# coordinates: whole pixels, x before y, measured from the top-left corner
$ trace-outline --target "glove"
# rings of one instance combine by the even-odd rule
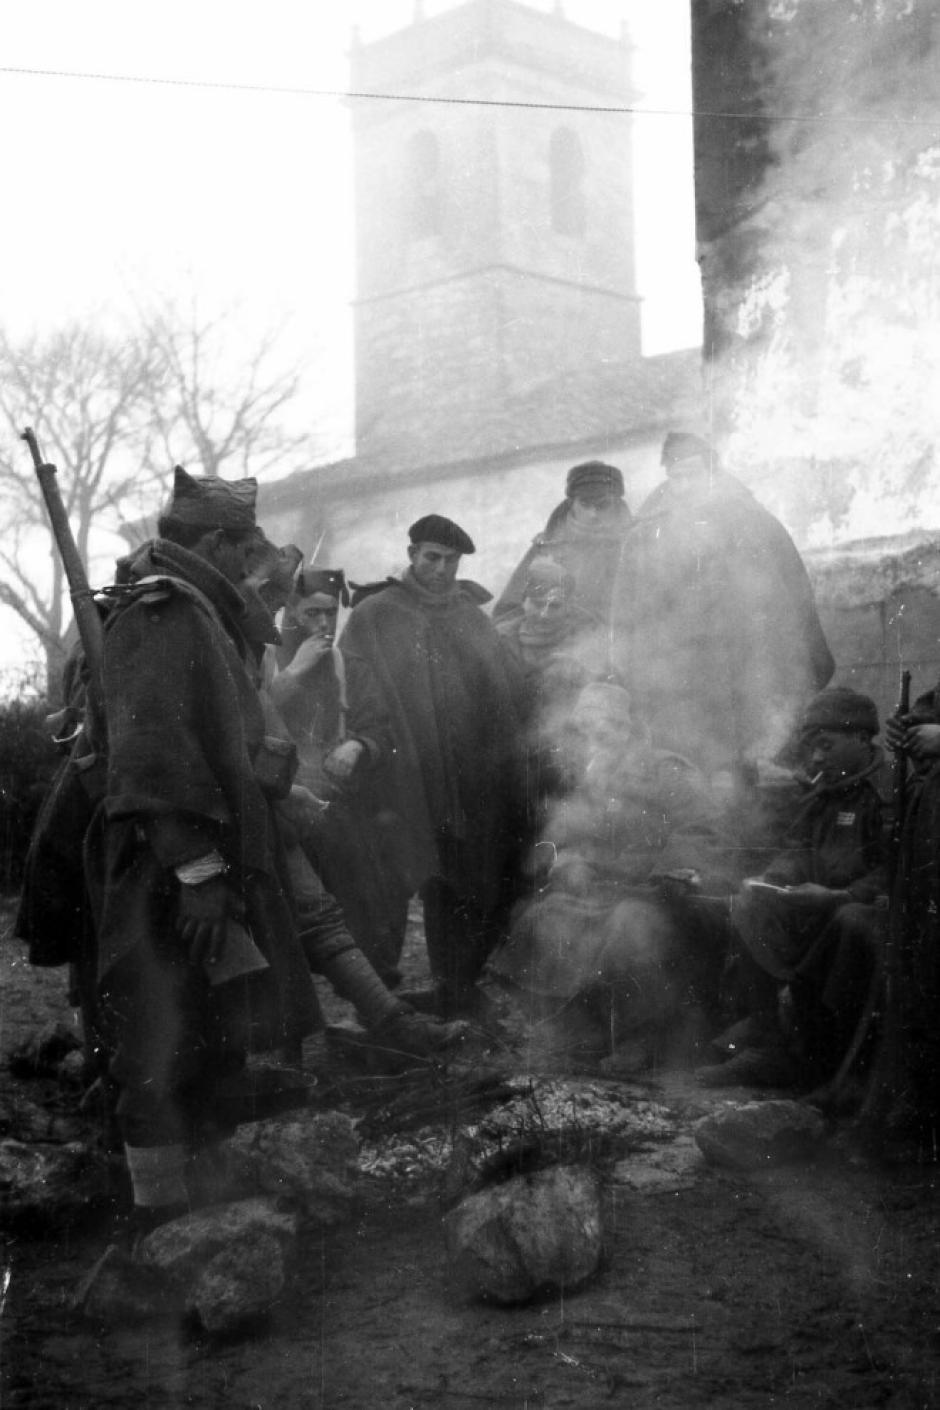
[[[176,926],[178,934],[187,945],[191,964],[204,968],[213,964],[220,958],[226,939],[229,919],[242,919],[245,905],[221,875],[195,885],[180,884]]]

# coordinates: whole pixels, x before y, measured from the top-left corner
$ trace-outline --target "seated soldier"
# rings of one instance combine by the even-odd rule
[[[728,1060],[698,1070],[698,1080],[708,1086],[743,1084],[786,1087],[813,1084],[832,1076],[852,1039],[871,984],[880,949],[886,911],[886,876],[883,807],[876,780],[884,755],[873,743],[879,727],[875,703],[868,697],[842,686],[817,693],[806,709],[799,729],[807,789],[787,832],[787,845],[758,876],[745,880],[732,908],[734,983],[745,1018],[713,1044]]]
[[[549,814],[535,851],[546,866],[536,898],[518,910],[510,937],[489,963],[496,977],[524,993],[540,1015],[562,1021],[569,1039],[577,1033],[581,1049],[594,1056],[629,1039],[638,1068],[671,1056],[671,1048],[683,1040],[681,1021],[691,1004],[709,1003],[720,966],[720,948],[708,906],[698,904],[705,879],[715,890],[717,857],[714,809],[698,770],[680,756],[652,749],[646,730],[632,718],[628,692],[616,685],[592,682],[580,693],[572,715],[579,783]]]

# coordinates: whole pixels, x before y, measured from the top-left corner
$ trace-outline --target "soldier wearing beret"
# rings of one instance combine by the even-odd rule
[[[373,1042],[383,1049],[425,1058],[460,1040],[464,1028],[412,1010],[390,991],[399,979],[395,969],[406,919],[393,929],[398,899],[369,809],[369,776],[392,749],[387,724],[376,697],[359,672],[347,680],[346,664],[334,643],[339,602],[349,600],[343,572],[303,567],[303,555],[291,546],[279,549],[264,540],[253,553],[249,575],[240,588],[249,606],[249,623],[255,645],[269,642],[259,668],[265,680],[260,694],[271,732],[296,744],[297,770],[288,795],[275,804],[299,941],[314,973],[322,975],[336,993],[354,1005]],[[283,635],[273,630],[273,615],[286,612]],[[281,662],[283,671],[272,675],[271,655]],[[297,1044],[290,1056],[299,1067],[303,1056]]]
[[[351,670],[358,664],[372,673],[390,720],[395,747],[390,772],[390,805],[403,821],[409,847],[401,878],[408,893],[421,892],[429,957],[442,1011],[449,1015],[475,1004],[474,983],[502,928],[515,877],[521,803],[519,744],[520,681],[513,664],[502,648],[496,629],[481,608],[491,595],[476,583],[457,577],[462,556],[476,551],[468,534],[450,519],[431,513],[409,528],[408,570],[360,595],[339,641]]]
[[[880,729],[875,704],[870,698],[844,686],[818,692],[805,710],[800,723],[803,795],[788,828],[785,847],[758,876],[745,880],[732,910],[738,989],[747,1018],[716,1042],[725,1064],[700,1070],[700,1079],[709,1086],[736,1083],[788,1086],[831,1077],[851,1039],[866,998],[882,945],[887,887],[883,802],[877,784],[884,757],[873,741]],[[789,1033],[781,1024],[781,997],[789,1007]]]
[[[586,613],[600,626],[608,623],[612,587],[624,537],[633,519],[625,501],[623,476],[618,468],[593,459],[572,467],[567,474],[564,499],[551,513],[545,527],[535,538],[494,606],[493,616],[496,623],[521,618],[526,579],[531,563],[537,558],[551,558],[569,571],[574,579],[572,606]]]

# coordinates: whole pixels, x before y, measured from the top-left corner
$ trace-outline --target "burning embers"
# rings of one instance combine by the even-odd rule
[[[481,1172],[495,1169],[504,1153],[511,1149],[542,1147],[554,1161],[561,1155],[587,1159],[609,1153],[621,1153],[644,1143],[670,1139],[676,1123],[667,1109],[619,1083],[590,1080],[515,1077],[505,1081],[499,1104],[477,1120],[455,1125],[445,1101],[441,1103],[438,1118],[402,1132],[407,1117],[400,1107],[395,1129],[388,1136],[366,1136],[360,1150],[359,1166],[365,1175],[377,1180],[410,1184],[442,1179],[457,1161],[460,1166],[457,1183],[464,1188],[474,1184]],[[381,1124],[374,1119],[363,1127]]]

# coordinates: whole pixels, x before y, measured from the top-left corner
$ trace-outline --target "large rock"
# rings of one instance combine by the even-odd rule
[[[12,1139],[0,1140],[0,1225],[41,1223],[45,1226],[73,1222],[87,1215],[90,1208],[109,1193],[109,1173],[106,1159],[80,1143],[58,1144],[30,1144]]]
[[[280,1241],[272,1235],[259,1230],[248,1238],[243,1238],[214,1256],[196,1279],[187,1297],[187,1309],[196,1315],[206,1331],[214,1335],[229,1335],[265,1315],[283,1290],[285,1283],[285,1259]]]
[[[293,1245],[298,1229],[297,1215],[279,1210],[270,1200],[255,1198],[207,1208],[160,1225],[140,1241],[136,1255],[141,1262],[157,1269],[188,1297],[196,1281],[219,1253],[237,1246],[253,1251],[245,1256],[250,1259],[259,1242],[272,1240],[285,1248]]]
[[[326,1112],[288,1121],[258,1123],[240,1128],[231,1139],[227,1148],[232,1173],[241,1181],[259,1193],[288,1201],[299,1210],[304,1221],[324,1227],[333,1227],[347,1221],[353,1212],[356,1195],[358,1143],[351,1120],[339,1112]]]
[[[543,1291],[574,1288],[591,1276],[599,1264],[603,1246],[600,1189],[596,1174],[585,1166],[557,1166],[518,1176],[468,1196],[445,1219],[445,1234],[449,1254],[458,1277],[471,1292],[504,1303],[522,1302]]]
[[[723,1108],[701,1119],[694,1128],[695,1141],[707,1160],[721,1166],[742,1169],[754,1169],[803,1160],[811,1157],[826,1135],[826,1123],[818,1111],[794,1101],[781,1099],[761,1101]]]

